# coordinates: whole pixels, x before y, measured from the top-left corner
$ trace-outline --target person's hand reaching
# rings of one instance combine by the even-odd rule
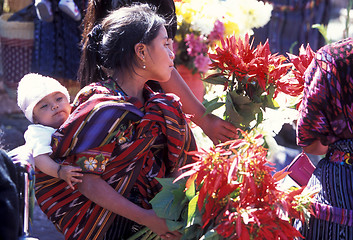
[[[147,212],[148,218],[146,219],[145,220],[143,224],[159,236],[164,240],[177,240],[181,238],[181,233],[177,231],[171,231],[169,230],[167,225],[165,219],[159,218],[153,210],[146,210]]]
[[[198,124],[204,132],[211,140],[215,145],[219,144],[220,142],[224,142],[237,138],[237,128],[232,124],[224,120],[213,114],[208,114],[200,119],[199,120],[197,124]]]

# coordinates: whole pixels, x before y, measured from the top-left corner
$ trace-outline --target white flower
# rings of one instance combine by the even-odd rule
[[[268,23],[270,19],[273,7],[271,4],[255,0],[246,0],[248,1],[240,0],[228,0],[224,2],[224,4],[228,10],[227,13],[227,17],[238,24],[239,28],[239,34],[242,35],[246,33],[252,34],[252,29],[261,27]]]

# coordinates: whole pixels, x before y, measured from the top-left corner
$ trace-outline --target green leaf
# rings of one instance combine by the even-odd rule
[[[197,203],[198,199],[198,195],[197,195],[193,197],[189,203],[188,208],[188,212],[187,227],[192,225],[195,224],[196,216],[197,218],[198,208]]]
[[[267,88],[268,92],[267,94],[263,94],[261,97],[261,101],[263,102],[263,106],[264,108],[267,107],[274,109],[278,108],[279,107],[275,105],[279,105],[273,100],[273,97],[275,92],[275,88],[272,84]]]
[[[165,219],[174,220],[178,220],[181,213],[183,209],[183,205],[174,202],[176,195],[177,197],[177,201],[182,201],[182,197],[177,193],[179,188],[179,191],[183,191],[179,183],[173,183],[174,178],[159,178],[157,179],[163,187],[161,191],[150,201],[153,209],[158,216]],[[185,184],[184,187],[185,189]]]
[[[203,116],[207,115],[207,114],[212,112],[217,109],[221,107],[226,103],[223,102],[217,102],[210,104],[207,108],[206,106],[206,110]]]
[[[174,199],[171,207],[174,208],[183,210],[182,208],[186,205],[189,200],[188,199],[186,196],[185,189],[186,180],[184,179],[182,179],[178,181],[179,185],[179,188],[171,191],[174,197]],[[181,215],[181,214],[182,213],[178,214]]]
[[[175,231],[183,228],[184,226],[184,222],[180,221],[175,221],[167,219],[166,222],[167,225],[169,230],[171,231]]]
[[[209,106],[218,102],[219,98],[220,97],[216,97],[210,101],[208,101],[205,99],[202,104],[206,107],[205,108],[209,107]]]
[[[182,240],[192,240],[199,239],[202,234],[202,230],[201,226],[193,225],[192,226],[185,228],[182,236]]]
[[[239,128],[243,128],[243,124],[242,126],[243,121],[243,117],[239,114],[235,108],[233,103],[231,99],[228,94],[227,94],[225,106],[225,113],[226,119],[230,122],[235,126]]]
[[[263,113],[264,112],[260,111],[257,116],[257,125],[259,125],[263,120]]]
[[[329,44],[330,42],[327,36],[327,26],[326,26],[323,24],[314,24],[313,23],[312,28],[317,29],[318,29],[318,30],[324,38],[326,43]]]
[[[256,120],[256,118],[257,114],[261,112],[261,103],[257,103],[253,102],[250,98],[246,96],[240,95],[235,91],[231,91],[233,92],[228,92],[226,98],[226,109],[227,119],[231,122],[237,127],[244,129],[249,127],[251,122],[255,120]]]
[[[195,187],[195,183],[193,182],[194,183],[190,184],[190,186],[186,191],[185,193],[187,198],[190,200],[194,198],[196,193]]]
[[[215,73],[217,74],[212,74],[207,77],[202,81],[212,84],[219,85],[223,85],[227,82],[229,82],[229,80],[221,73]]]
[[[156,178],[160,184],[161,184],[164,189],[165,187],[169,189],[169,188],[176,189],[179,187],[178,184],[173,183],[174,179],[175,178]]]
[[[215,231],[217,230],[212,229],[210,230],[199,239],[202,240],[218,240],[222,239],[220,235]]]

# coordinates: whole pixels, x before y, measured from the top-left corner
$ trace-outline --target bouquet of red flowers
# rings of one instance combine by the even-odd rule
[[[294,218],[304,220],[305,216],[309,214],[311,194],[302,194],[303,189],[281,190],[279,183],[288,173],[284,171],[278,172],[272,175],[274,169],[266,159],[267,151],[263,146],[263,136],[253,131],[247,133],[239,130],[241,134],[240,138],[216,146],[208,152],[194,152],[195,162],[183,168],[186,172],[176,179],[158,179],[163,186],[162,190],[151,202],[153,209],[157,215],[166,220],[170,231],[179,230],[183,235],[182,239],[270,239],[293,239],[302,235],[291,225]]]
[[[314,54],[309,45],[305,49],[301,45],[299,56],[288,53],[289,58],[282,55],[272,54],[269,47],[268,41],[254,48],[248,35],[243,38],[236,38],[234,35],[221,40],[221,46],[216,47],[214,53],[208,53],[212,62],[210,66],[216,72],[208,76],[204,81],[212,84],[224,86],[225,98],[216,97],[205,104],[207,108],[207,112],[211,112],[225,104],[224,118],[238,127],[245,129],[250,129],[257,126],[263,119],[263,113],[266,108],[278,108],[279,106],[275,99],[279,93],[284,93],[294,97],[298,97],[302,94],[304,83],[303,74],[313,58]],[[252,124],[253,120],[257,123]]]

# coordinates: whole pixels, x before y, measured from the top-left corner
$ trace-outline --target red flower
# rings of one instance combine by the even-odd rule
[[[221,47],[216,47],[215,52],[217,53],[213,54],[209,53],[209,56],[212,61],[210,65],[211,69],[219,69],[224,74],[229,77],[234,73],[241,78],[245,77],[248,71],[248,65],[254,57],[254,54],[252,49],[252,43],[249,44],[249,36],[246,34],[244,42],[239,38],[237,40],[233,34],[232,36],[221,40]]]
[[[311,62],[315,54],[312,50],[308,43],[306,50],[302,44],[299,50],[299,56],[294,55],[289,53],[287,53],[291,62],[294,66],[292,70],[289,74],[282,78],[277,82],[277,89],[291,96],[297,97],[301,95],[303,91],[304,85],[304,73]]]
[[[263,92],[269,92],[271,85],[276,87],[277,80],[283,77],[291,66],[291,64],[285,63],[287,58],[282,55],[271,54],[268,41],[263,44],[260,43],[255,49],[252,49],[252,41],[250,44],[248,35],[245,36],[244,41],[239,37],[237,40],[234,35],[232,36],[221,40],[221,47],[217,47],[214,54],[209,54],[210,59],[212,60],[211,69],[219,69],[224,76],[230,80],[234,74],[238,83],[236,88],[240,89],[244,88],[247,95],[253,100],[257,97],[259,99]],[[247,79],[244,83],[243,79]],[[244,87],[240,87],[243,83]]]
[[[190,169],[174,181],[189,175],[187,187],[194,183],[198,192],[198,207],[202,215],[202,227],[207,228],[212,226],[220,236],[229,239],[293,239],[302,235],[292,226],[288,218],[303,217],[297,210],[298,204],[295,198],[302,190],[290,193],[279,190],[278,181],[284,178],[287,174],[284,170],[273,175],[270,174],[275,170],[266,159],[267,151],[262,145],[263,141],[262,135],[254,132],[249,133],[239,130],[242,136],[241,138],[220,144],[210,151],[193,153],[197,157],[196,162],[182,169]]]

